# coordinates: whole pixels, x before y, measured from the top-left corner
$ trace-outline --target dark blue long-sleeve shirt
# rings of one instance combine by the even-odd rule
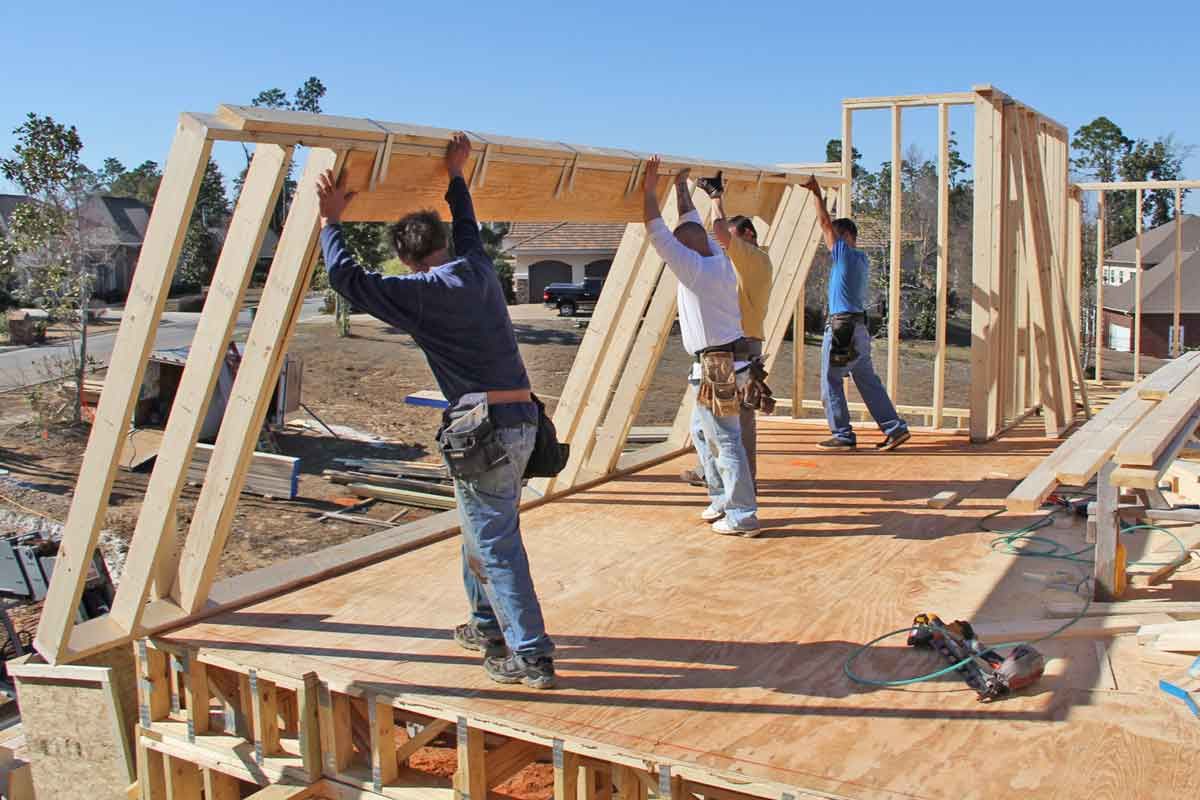
[[[424,353],[440,389],[452,405],[466,393],[530,388],[530,384],[518,347],[502,289],[493,264],[484,249],[467,184],[460,176],[452,179],[445,197],[452,211],[452,233],[457,259],[423,273],[389,276],[364,270],[347,251],[340,225],[327,225],[321,232],[320,240],[331,287],[352,303],[386,323],[410,334]],[[533,403],[516,403],[491,406],[492,422],[500,428],[525,422],[537,424],[537,410]]]

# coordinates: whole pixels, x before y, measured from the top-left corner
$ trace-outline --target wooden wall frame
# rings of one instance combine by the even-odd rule
[[[852,207],[852,112],[865,109],[890,109],[892,165],[888,307],[901,314],[902,200],[900,184],[902,109],[925,107],[938,109],[938,247],[936,285],[938,330],[931,406],[921,409],[938,429],[945,424],[946,319],[949,273],[949,109],[953,106],[973,106],[975,122],[974,161],[975,182],[974,247],[972,272],[970,434],[973,441],[985,441],[1042,407],[1048,436],[1061,437],[1074,418],[1074,397],[1077,390],[1085,411],[1088,407],[1079,359],[1078,326],[1066,322],[1078,317],[1079,280],[1071,278],[1069,265],[1077,260],[1068,242],[1072,228],[1068,186],[1069,149],[1067,128],[991,86],[982,84],[967,92],[846,99],[842,106],[842,175],[845,180],[839,204],[847,215]],[[901,382],[899,318],[888,329],[886,386],[894,399]]]
[[[1175,221],[1182,217],[1182,191],[1186,189],[1200,189],[1200,180],[1154,180],[1150,181],[1088,182],[1075,183],[1070,190],[1081,197],[1083,192],[1096,192],[1098,202],[1096,269],[1096,314],[1092,345],[1096,363],[1094,381],[1103,381],[1103,358],[1105,335],[1103,327],[1104,313],[1104,288],[1103,271],[1106,252],[1106,195],[1113,191],[1135,191],[1137,212],[1136,218],[1135,275],[1135,312],[1133,340],[1134,366],[1134,381],[1141,380],[1142,258],[1142,226],[1143,192],[1153,190],[1174,190]],[[1182,228],[1177,223],[1175,231],[1174,276],[1174,295],[1172,328],[1174,332],[1173,357],[1182,356],[1183,348],[1180,326],[1182,287],[1181,277],[1182,251]],[[1071,245],[1077,250],[1082,249],[1082,224],[1076,226],[1072,236],[1078,239],[1078,244]]]
[[[216,584],[215,574],[258,435],[317,256],[318,212],[314,187],[321,170],[343,174],[357,195],[347,209],[346,220],[386,220],[420,207],[443,208],[446,178],[441,158],[453,131],[371,120],[221,105],[215,114],[181,114],[121,327],[34,644],[51,664],[64,664],[216,610],[355,566],[458,531],[453,512]],[[526,500],[533,504],[685,449],[691,396],[685,396],[669,441],[626,460],[621,451],[666,343],[675,315],[675,279],[649,247],[641,220],[640,177],[649,153],[471,133],[476,149],[468,168],[480,219],[622,221],[628,223],[611,276],[556,413],[559,431],[573,446],[572,460],[559,478],[534,486]],[[196,400],[173,408],[111,613],[76,625],[75,615],[147,360],[213,141],[235,141],[257,145],[182,378],[181,392]],[[796,188],[812,176],[834,190],[844,182],[833,165],[799,168],[667,157],[658,189],[667,219],[674,217],[673,176],[686,167],[699,173],[725,172],[727,210],[771,221],[767,237],[778,267],[768,322],[768,347],[777,350],[810,264],[819,232],[809,194]],[[195,510],[181,548],[175,545],[175,509],[207,405],[271,213],[296,147],[310,150],[294,201],[291,205]],[[709,198],[697,191],[696,206],[706,213]]]

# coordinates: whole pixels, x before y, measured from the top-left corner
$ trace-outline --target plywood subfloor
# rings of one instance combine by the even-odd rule
[[[483,674],[477,657],[454,646],[449,632],[464,616],[457,540],[452,539],[179,630],[167,636],[260,669],[300,676],[312,669],[332,684],[351,685],[620,752],[685,762],[721,772],[854,798],[985,798],[1019,791],[1035,797],[1193,798],[1200,794],[1200,770],[1194,769],[1200,727],[1184,708],[1156,691],[1156,679],[1170,669],[1143,665],[1128,637],[1110,648],[1116,690],[1107,690],[1092,640],[1045,643],[1043,650],[1056,659],[1037,691],[985,706],[954,677],[897,690],[854,685],[843,675],[843,663],[858,644],[906,625],[919,610],[975,620],[1034,619],[1047,599],[1069,599],[1033,576],[1063,565],[992,554],[978,523],[1051,447],[1030,425],[987,447],[970,447],[963,438],[919,434],[899,452],[877,455],[867,433],[858,452],[828,454],[816,449],[820,427],[774,421],[760,427],[760,504],[766,534],[755,540],[717,536],[698,520],[702,492],[678,481],[686,457],[526,513],[525,539],[550,629],[557,641],[561,690],[547,693],[493,684]],[[900,636],[863,661],[862,669],[894,675],[921,673],[939,664],[906,649]],[[925,501],[942,490],[958,491],[963,499],[947,510],[928,509]]]

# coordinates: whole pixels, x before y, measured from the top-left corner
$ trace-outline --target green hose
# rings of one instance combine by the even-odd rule
[[[1093,548],[1094,544],[1072,552],[1060,543],[1045,537],[1034,535],[1034,532],[1050,525],[1059,509],[1053,510],[1028,526],[1010,530],[988,528],[985,522],[1005,512],[1004,508],[985,516],[980,523],[981,530],[1002,535],[991,541],[990,546],[994,552],[1021,557],[1057,559],[1082,564],[1094,564],[1094,559],[1080,557]],[[853,666],[860,657],[879,643],[892,637],[912,630],[910,626],[884,634],[857,648],[845,661],[843,671],[850,680],[860,684],[877,687],[897,687],[929,681],[959,669],[971,661],[975,656],[968,657],[936,671],[914,677],[897,679],[875,679],[863,677],[854,672]],[[990,646],[990,649],[1005,649],[1025,644],[1032,645],[1055,637],[1084,617],[1090,607],[1092,591],[1085,594],[1085,604],[1078,614],[1047,635],[1027,642],[1008,642]],[[1159,526],[1146,524],[1123,527],[1120,532],[1126,534],[1141,530],[1166,534],[1178,545],[1182,555],[1188,552],[1188,546],[1172,532]],[[1129,566],[1160,566],[1172,562],[1134,561]],[[1044,549],[1034,550],[1017,546],[1018,542],[1039,546]],[[1081,586],[1091,581],[1091,577],[1084,577],[1075,587],[1077,593]]]

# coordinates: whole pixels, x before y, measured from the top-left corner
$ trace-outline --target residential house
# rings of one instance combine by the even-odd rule
[[[1165,224],[1143,232],[1142,241],[1142,262],[1144,271],[1163,263],[1173,265],[1175,248],[1175,219]],[[1136,270],[1136,236],[1111,248],[1105,260],[1101,278],[1106,286],[1120,286],[1133,278]],[[1188,253],[1200,249],[1200,216],[1185,214],[1181,216],[1183,252]]]
[[[1175,262],[1173,250],[1158,262],[1142,272],[1142,296],[1141,353],[1163,359],[1172,355],[1175,343],[1173,324],[1175,289]],[[1135,280],[1129,280],[1119,286],[1105,288],[1103,301],[1102,328],[1104,346],[1113,350],[1128,352],[1132,350],[1136,309]],[[1180,267],[1181,307],[1180,324],[1184,349],[1200,347],[1200,248],[1184,254]]]
[[[84,235],[95,280],[94,293],[97,298],[109,301],[125,299],[130,288],[151,212],[151,207],[133,198],[96,194],[87,197],[81,209],[81,219],[85,227]],[[31,201],[25,195],[0,195],[0,235],[7,235],[12,212],[21,204]],[[260,269],[268,268],[278,243],[278,236],[273,230],[267,229],[257,264]],[[208,228],[219,248],[223,243],[229,224],[229,218],[210,221]],[[18,276],[18,281],[28,281],[28,274]]]
[[[514,290],[517,303],[541,303],[545,286],[555,282],[582,282],[585,277],[606,277],[625,229],[625,223],[561,223],[514,223],[505,238],[505,245],[514,258],[513,274]]]

